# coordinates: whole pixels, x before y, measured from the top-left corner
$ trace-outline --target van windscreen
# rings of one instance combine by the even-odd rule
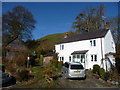
[[[82,65],[71,65],[71,69],[84,69]]]

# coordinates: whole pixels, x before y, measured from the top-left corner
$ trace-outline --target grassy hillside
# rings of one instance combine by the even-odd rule
[[[59,34],[54,34],[48,35],[44,37],[37,40],[36,40],[38,43],[38,47],[37,45],[36,51],[41,52],[39,51],[44,51],[53,50],[54,49],[54,45],[62,39],[64,38],[64,33],[57,33]]]

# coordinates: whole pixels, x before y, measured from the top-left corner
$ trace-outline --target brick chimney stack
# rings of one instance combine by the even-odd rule
[[[106,24],[104,26],[105,29],[109,29],[110,27],[109,22],[106,22]]]
[[[64,38],[67,38],[69,36],[67,32],[64,36]]]

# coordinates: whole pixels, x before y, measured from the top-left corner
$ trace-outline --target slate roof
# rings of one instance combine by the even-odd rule
[[[45,53],[44,57],[50,56],[54,56],[55,53],[53,52],[51,52],[46,54]]]
[[[85,50],[81,51],[75,51],[72,53],[71,54],[71,55],[76,54],[86,54],[84,53],[88,52],[88,50]]]
[[[58,43],[56,44],[67,43],[77,41],[87,40],[92,39],[104,37],[107,33],[109,29],[100,29],[102,30],[97,30],[89,32],[85,32],[83,33],[70,36],[68,36],[68,37],[63,39]]]

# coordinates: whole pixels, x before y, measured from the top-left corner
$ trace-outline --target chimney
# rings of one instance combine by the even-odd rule
[[[109,22],[106,22],[106,24],[104,26],[105,29],[109,29],[110,27]]]
[[[64,38],[67,38],[69,36],[67,32],[64,36]]]

